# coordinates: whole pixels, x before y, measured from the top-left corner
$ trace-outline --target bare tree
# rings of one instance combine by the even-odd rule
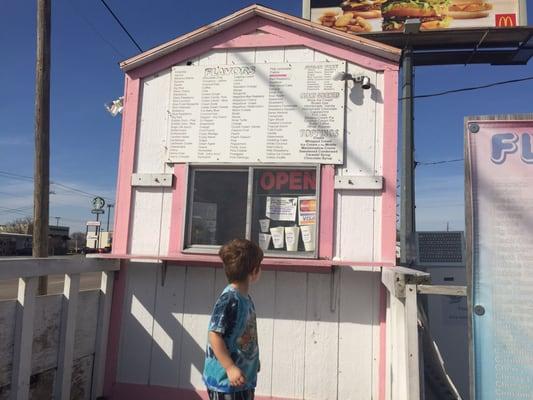
[[[84,248],[86,243],[86,234],[82,232],[72,232],[74,233],[70,234],[70,238],[68,246],[70,251],[79,251],[79,250]]]
[[[33,218],[29,216],[26,217],[18,218],[1,226],[1,231],[4,232],[14,233],[27,234],[33,234]]]

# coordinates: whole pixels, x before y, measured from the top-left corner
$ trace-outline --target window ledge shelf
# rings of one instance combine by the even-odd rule
[[[267,257],[263,259],[261,266],[265,270],[277,270],[307,272],[317,272],[328,273],[334,267],[394,267],[393,263],[378,262],[329,260],[323,259],[305,259],[299,258],[295,259],[285,258],[273,258]],[[87,258],[111,259],[154,262],[167,262],[174,265],[189,266],[222,267],[222,263],[217,255],[177,254],[164,256],[150,255],[120,254],[88,254]]]

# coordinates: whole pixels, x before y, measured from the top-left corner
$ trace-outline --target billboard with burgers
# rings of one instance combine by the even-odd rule
[[[421,30],[430,30],[475,27],[508,27],[517,26],[526,23],[520,18],[525,18],[525,2],[520,0],[343,0],[304,0],[304,15],[308,15],[312,21],[345,32],[358,33],[382,31],[402,31],[406,20],[412,18],[419,18],[421,22]]]

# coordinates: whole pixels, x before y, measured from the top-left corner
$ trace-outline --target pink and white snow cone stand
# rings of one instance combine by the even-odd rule
[[[395,399],[390,387],[393,359],[387,297],[381,282],[381,271],[395,264],[397,105],[399,50],[391,47],[254,5],[123,62],[121,67],[125,73],[125,96],[117,191],[115,233],[112,257],[122,260],[114,291],[105,378],[105,396],[114,399],[207,399],[201,377],[208,320],[216,297],[227,283],[216,252],[219,245],[234,237],[248,237],[265,247],[262,279],[251,291],[257,307],[261,365],[256,394],[258,399]]]

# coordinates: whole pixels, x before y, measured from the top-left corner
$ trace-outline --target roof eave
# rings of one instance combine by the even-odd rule
[[[401,56],[401,50],[378,42],[323,26],[258,5],[252,5],[225,17],[156,47],[128,59],[119,64],[121,69],[125,72],[133,70],[154,60],[176,51],[184,47],[195,43],[236,25],[245,20],[257,16],[292,27],[297,29],[373,55],[393,62],[398,63]]]

